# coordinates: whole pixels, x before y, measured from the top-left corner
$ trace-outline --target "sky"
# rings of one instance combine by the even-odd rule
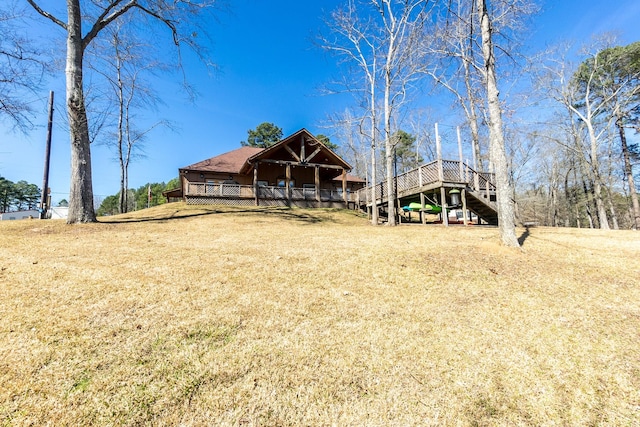
[[[271,122],[282,128],[285,136],[304,128],[314,133],[332,134],[326,127],[328,117],[354,104],[350,95],[324,95],[321,88],[340,73],[334,59],[315,45],[316,35],[325,30],[324,18],[345,0],[232,0],[229,12],[223,12],[209,27],[212,36],[211,55],[219,70],[212,72],[194,60],[186,59],[186,75],[199,94],[192,103],[176,83],[181,77],[164,75],[154,83],[164,103],[148,120],[169,119],[175,126],[175,130],[157,129],[152,132],[144,146],[144,156],[130,165],[129,187],[137,188],[149,182],[166,182],[178,176],[178,169],[236,148],[247,138],[247,131],[264,122]],[[0,122],[0,175],[12,181],[25,180],[42,187],[47,117],[46,105],[49,91],[54,90],[56,99],[49,182],[54,206],[62,199],[68,199],[70,151],[68,134],[64,127],[64,76],[62,70],[43,85],[40,96],[32,100],[37,115],[33,119],[36,128],[24,136]],[[541,2],[542,12],[534,18],[526,41],[532,52],[564,40],[585,44],[595,35],[606,32],[616,32],[624,44],[640,40],[640,0],[624,0],[608,2],[592,0],[548,0]],[[92,145],[93,190],[96,197],[102,198],[119,192],[119,168],[112,153],[104,146]],[[38,30],[48,37],[60,39],[59,46],[64,46],[64,33],[45,20]]]

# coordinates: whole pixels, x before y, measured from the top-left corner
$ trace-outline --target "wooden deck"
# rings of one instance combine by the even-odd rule
[[[253,205],[274,206],[321,207],[347,207],[349,201],[355,200],[355,194],[348,192],[345,196],[341,190],[333,190],[321,189],[317,195],[315,188],[290,188],[271,186],[260,186],[256,195],[255,187],[246,185],[210,183],[187,183],[185,197],[187,204]]]
[[[431,200],[441,197],[443,187],[447,191],[455,188],[460,190],[464,196],[467,209],[473,212],[488,224],[497,224],[497,208],[495,202],[496,192],[492,174],[475,171],[464,162],[449,160],[435,160],[394,178],[394,183],[401,206],[410,202],[419,201],[421,193]],[[355,194],[355,203],[362,209],[370,208],[373,204],[372,188],[370,186],[359,190]],[[388,196],[386,192],[387,182],[383,181],[375,186],[375,205],[383,208],[388,205]]]

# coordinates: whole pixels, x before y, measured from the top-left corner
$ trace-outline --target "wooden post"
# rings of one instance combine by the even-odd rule
[[[320,178],[320,176],[319,165],[316,165],[314,169],[314,179],[316,196],[316,200],[317,202],[321,202]]]
[[[460,127],[458,125],[457,127],[457,138],[458,142],[459,162],[459,167],[460,181],[464,181],[464,171],[463,162],[462,143],[460,131]]]
[[[254,194],[255,206],[259,206],[259,195],[258,174],[258,164],[257,162],[254,166],[254,174],[253,178]]]
[[[426,224],[426,215],[424,211],[425,207],[425,197],[424,193],[421,192],[420,195],[421,206],[420,215],[420,220],[423,225]]]
[[[466,227],[467,225],[467,219],[468,215],[467,208],[466,194],[466,190],[464,187],[461,191],[462,202],[463,218],[463,223]]]
[[[300,160],[301,162],[305,162],[306,161],[305,144],[305,138],[303,134],[301,137],[301,141]]]
[[[285,191],[287,203],[288,206],[292,205],[291,204],[291,193],[290,189],[291,173],[291,164],[287,162],[286,167]]]
[[[441,144],[438,127],[438,123],[435,123],[436,148],[437,152],[437,159],[438,175],[440,182],[444,181],[442,157]]]
[[[486,180],[486,186],[485,184],[486,190],[486,196],[487,202],[490,202],[490,187],[489,180]]]
[[[441,189],[441,207],[442,209],[441,214],[442,218],[442,222],[444,226],[448,226],[448,217],[446,197],[446,191],[444,186],[442,186]]]
[[[343,169],[342,172],[342,185],[343,199],[346,205],[347,203],[348,205],[347,188],[347,174],[346,169]]]

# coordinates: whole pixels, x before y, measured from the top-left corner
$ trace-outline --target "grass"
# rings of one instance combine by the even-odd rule
[[[640,425],[640,239],[637,232],[539,228],[529,229],[521,252],[501,247],[496,228],[427,226],[373,227],[355,213],[325,210],[201,207],[170,204],[140,212],[101,219],[101,223],[70,226],[58,221],[0,222],[0,424],[5,425],[223,425],[236,426],[331,425],[405,426],[414,425]]]

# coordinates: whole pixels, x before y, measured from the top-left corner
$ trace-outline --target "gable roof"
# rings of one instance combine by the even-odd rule
[[[268,159],[275,155],[280,155],[286,150],[285,146],[305,143],[314,151],[320,149],[313,163],[323,163],[340,166],[349,172],[352,167],[334,152],[313,136],[310,132],[303,128],[297,132],[281,140],[277,143],[265,149],[255,147],[245,146],[193,164],[179,169],[181,171],[193,171],[214,172],[228,174],[247,174],[253,169],[253,165],[258,161],[262,159]],[[347,174],[347,181],[352,182],[365,182],[363,179]],[[313,154],[310,150],[306,155],[310,158]],[[332,179],[339,180],[339,176]]]
[[[248,173],[256,162],[262,159],[267,159],[282,152],[285,148],[291,144],[308,144],[312,147],[319,148],[322,152],[324,160],[327,164],[338,165],[349,171],[353,168],[350,165],[334,152],[317,139],[306,129],[302,128],[297,132],[281,140],[277,143],[248,158],[246,163],[242,170],[244,173]],[[313,153],[309,152],[306,154],[310,155]],[[318,163],[316,160],[312,163]]]
[[[245,146],[196,163],[180,169],[185,170],[207,171],[225,173],[239,173],[245,164],[247,159],[263,151],[265,149],[260,148]]]

